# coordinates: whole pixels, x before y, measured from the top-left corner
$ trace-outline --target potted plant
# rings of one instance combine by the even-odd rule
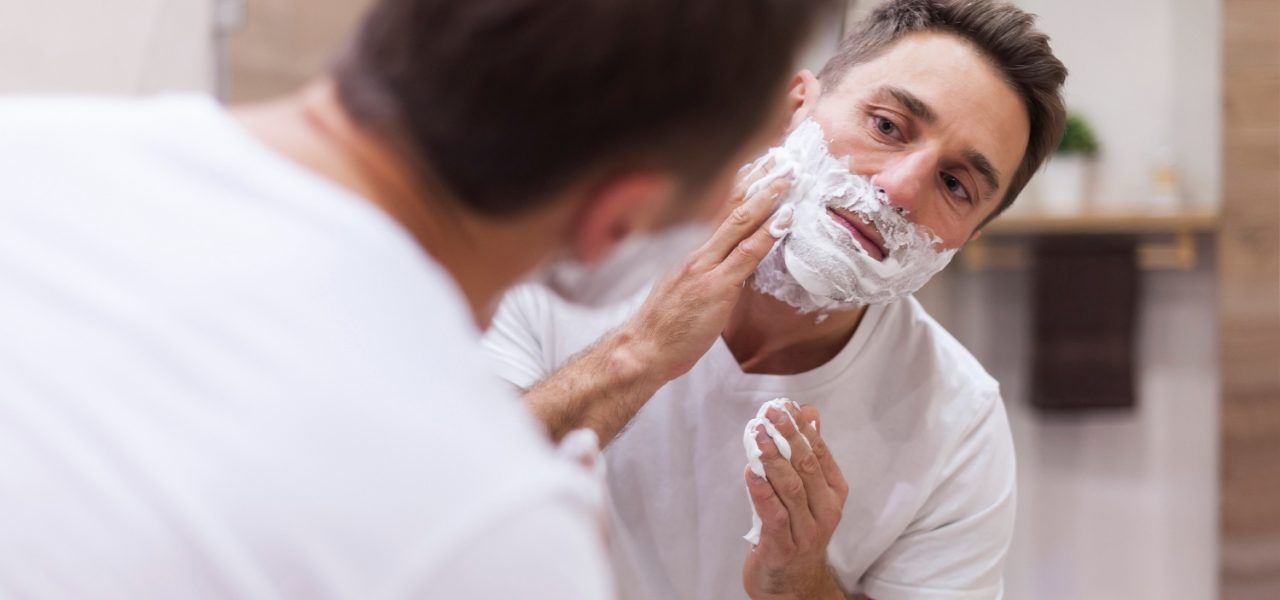
[[[1064,133],[1061,143],[1047,163],[1041,181],[1043,211],[1052,214],[1077,214],[1082,212],[1092,175],[1092,167],[1099,150],[1099,144],[1092,128],[1082,115],[1073,113],[1066,118]]]

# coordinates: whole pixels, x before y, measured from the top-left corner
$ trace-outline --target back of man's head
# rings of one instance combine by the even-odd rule
[[[1035,28],[1035,16],[1007,3],[993,0],[888,0],[860,23],[848,34],[837,53],[822,69],[818,76],[825,89],[835,89],[844,75],[853,67],[874,59],[907,34],[929,31],[952,34],[968,41],[986,57],[1021,98],[1029,118],[1030,134],[1022,160],[1014,174],[999,206],[986,220],[993,219],[1011,204],[1030,179],[1057,146],[1062,138],[1066,114],[1062,91],[1068,69],[1053,55],[1048,36]]]
[[[672,172],[693,189],[710,177],[761,128],[770,108],[779,100],[799,47],[829,0],[379,0],[362,26],[353,45],[335,69],[339,99],[358,125],[384,138],[470,210],[489,216],[513,216],[539,207],[585,174],[640,167]]]

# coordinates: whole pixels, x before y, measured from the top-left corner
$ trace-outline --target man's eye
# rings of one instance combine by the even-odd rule
[[[944,183],[949,191],[955,195],[967,201],[971,200],[968,191],[958,179],[950,175],[943,173],[943,179]]]
[[[882,117],[876,116],[875,117],[876,126],[880,133],[887,135],[892,135],[897,129],[895,124],[891,121]]]

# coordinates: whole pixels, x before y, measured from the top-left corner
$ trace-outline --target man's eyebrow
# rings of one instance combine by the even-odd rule
[[[966,149],[963,153],[964,159],[973,166],[987,183],[988,189],[986,196],[989,199],[999,189],[1000,173],[983,154],[973,149]]]
[[[879,91],[892,97],[899,103],[903,105],[912,115],[930,124],[934,123],[937,119],[936,114],[929,105],[910,92],[902,88],[894,86],[884,86]]]

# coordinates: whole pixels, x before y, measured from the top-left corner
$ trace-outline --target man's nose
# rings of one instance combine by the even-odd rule
[[[885,193],[891,206],[910,212],[915,210],[932,177],[936,161],[926,152],[916,152],[904,156],[883,166],[873,179],[874,185]]]

